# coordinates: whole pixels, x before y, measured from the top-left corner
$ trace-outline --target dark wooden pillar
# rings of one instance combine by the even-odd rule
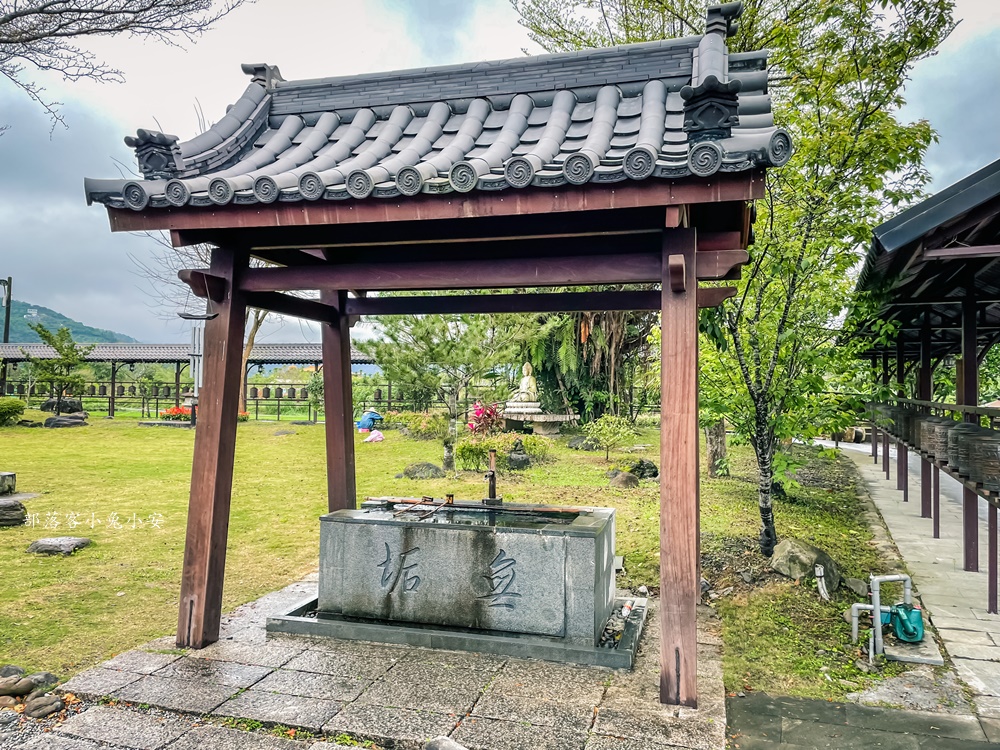
[[[174,389],[174,395],[175,407],[179,407],[180,403],[180,383],[182,363],[178,361],[175,366]]]
[[[111,377],[109,401],[108,412],[108,416],[113,417],[115,416],[116,395],[116,383],[117,365],[113,360],[111,363]]]
[[[697,641],[696,608],[700,593],[699,527],[698,378],[698,320],[696,266],[696,231],[688,229],[667,229],[664,234],[662,279],[661,414],[660,552],[661,605],[660,701],[666,704],[697,706]]]
[[[974,406],[978,405],[978,378],[977,307],[974,294],[974,285],[970,283],[966,291],[966,296],[962,304],[962,353],[961,366],[958,371],[958,380],[960,384],[960,404]],[[972,490],[963,488],[963,509],[964,569],[968,571],[979,571],[979,550],[978,517],[979,495]],[[975,415],[965,414],[965,421],[978,423],[978,419]]]
[[[908,449],[902,437],[900,425],[896,425],[897,465],[897,489],[903,491],[903,502],[908,502]],[[905,398],[905,341],[901,331],[896,342],[896,370],[897,398]]]
[[[875,465],[877,465],[879,456],[878,449],[879,432],[877,422],[877,412],[875,412],[873,406],[870,435],[871,443],[871,454]],[[871,361],[872,367],[872,390],[873,396],[878,390],[878,361],[874,354]]]
[[[350,330],[348,316],[339,312],[344,309],[347,296],[347,291],[327,290],[321,292],[321,302],[335,308],[338,312],[334,321],[323,326],[322,337],[325,425],[328,483],[328,507],[330,511],[354,508],[356,504],[355,464],[354,455],[354,430],[350,350]]]
[[[224,247],[212,250],[210,274],[226,279],[224,299],[212,303],[219,316],[205,323],[203,365],[203,382],[199,400],[186,538],[177,641],[179,647],[200,648],[218,640],[220,624],[239,399],[241,360],[245,324],[246,298],[238,288],[240,275],[247,266],[247,256],[241,251]]]
[[[919,378],[918,387],[918,399],[926,401],[932,401],[933,391],[933,375],[931,363],[931,332],[929,314],[925,312],[921,333]],[[924,458],[921,461],[921,518],[930,518],[932,506],[932,465],[928,459]],[[922,412],[929,414],[929,409],[923,409]]]
[[[889,440],[890,440],[888,430],[882,429],[882,447],[883,451],[882,462],[882,469],[885,475],[887,481],[890,477]],[[882,384],[884,389],[888,391],[891,376],[890,371],[889,353],[887,349],[882,353]]]

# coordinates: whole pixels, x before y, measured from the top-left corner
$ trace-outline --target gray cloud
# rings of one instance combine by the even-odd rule
[[[901,117],[908,120],[927,119],[939,134],[939,142],[930,146],[927,153],[926,164],[933,177],[932,191],[940,190],[1000,157],[1000,101],[986,82],[995,79],[1000,66],[1000,28],[989,33],[972,38],[952,50],[947,44],[944,52],[918,63],[906,92],[908,103],[901,113]]]
[[[143,254],[151,241],[141,237],[111,234],[103,206],[86,207],[82,185],[84,175],[118,174],[112,156],[128,164],[132,156],[121,140],[124,127],[79,103],[68,101],[63,110],[73,123],[69,130],[59,127],[50,133],[50,124],[44,112],[28,100],[8,88],[0,89],[0,111],[10,128],[0,139],[0,226],[3,230],[0,252],[0,274],[13,276],[16,298],[49,307],[89,325],[116,330],[145,341],[184,338],[181,327],[168,331],[148,308],[127,253]]]
[[[412,32],[411,39],[427,58],[440,61],[434,64],[458,62],[453,56],[462,48],[462,32],[468,32],[470,23],[475,14],[477,0],[384,0],[387,10],[401,12]]]

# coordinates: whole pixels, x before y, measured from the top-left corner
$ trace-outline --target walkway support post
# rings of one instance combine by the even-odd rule
[[[897,436],[896,440],[897,450],[897,490],[901,490],[903,494],[903,502],[908,502],[908,449],[897,426]],[[905,397],[905,343],[903,333],[900,331],[896,343],[896,372],[897,394],[899,398]]]
[[[886,480],[890,479],[889,435],[887,430],[882,430],[882,447],[883,451],[882,464],[882,469],[885,474]],[[889,353],[887,349],[882,353],[882,385],[887,391],[890,384],[890,370]]]
[[[668,229],[664,232],[662,270],[661,425],[660,449],[663,480],[660,484],[660,560],[661,606],[660,703],[697,707],[697,640],[696,607],[700,593],[699,528],[699,467],[697,410],[698,358],[698,322],[696,260],[696,233],[694,229]]]
[[[933,393],[933,375],[931,363],[931,332],[929,315],[925,312],[921,331],[920,362],[918,392],[918,399],[931,402]],[[930,518],[932,505],[932,464],[927,458],[921,458],[921,518]]]
[[[959,404],[973,406],[978,405],[978,380],[977,307],[974,292],[974,282],[970,281],[966,289],[966,295],[962,302],[961,310],[962,338],[962,356],[958,370]],[[978,572],[979,568],[979,552],[978,515],[979,497],[973,490],[963,488],[963,506],[964,570]],[[978,423],[978,418],[971,414],[965,414],[965,422]]]
[[[873,463],[878,466],[879,457],[878,444],[879,438],[879,434],[877,422],[877,414],[873,405],[871,417],[871,454],[873,458]],[[874,356],[872,359],[872,379],[873,377],[872,389],[873,393],[878,391],[878,361]]]
[[[343,509],[354,509],[356,502],[353,404],[351,374],[350,347],[350,330],[348,316],[343,313],[348,293],[344,290],[323,290],[319,300],[335,309],[334,320],[322,326],[322,338],[325,426],[328,484],[328,507],[330,512]]]
[[[203,379],[198,408],[198,426],[196,430],[177,638],[177,647],[201,648],[218,640],[222,608],[222,600],[238,412],[241,363],[246,305],[244,293],[238,289],[239,277],[248,264],[248,254],[232,247],[220,247],[212,250],[210,274],[225,281],[225,289],[221,300],[213,300],[214,309],[219,315],[205,323]]]

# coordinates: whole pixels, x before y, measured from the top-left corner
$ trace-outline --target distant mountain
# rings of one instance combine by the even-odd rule
[[[10,325],[10,343],[36,343],[40,340],[36,333],[29,328],[29,324],[41,323],[48,329],[55,331],[62,327],[68,327],[75,342],[80,343],[135,343],[136,339],[120,333],[88,326],[47,308],[13,299],[12,303]],[[3,311],[0,307],[0,340],[2,340]]]

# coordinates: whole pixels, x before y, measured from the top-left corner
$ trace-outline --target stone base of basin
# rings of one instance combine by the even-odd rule
[[[647,615],[647,598],[616,599],[614,606],[617,611],[628,600],[634,601],[634,607],[626,623],[622,637],[615,648],[602,648],[568,641],[563,638],[439,626],[389,624],[366,619],[332,615],[317,611],[318,599],[312,596],[281,614],[267,618],[266,631],[274,632],[416,646],[439,649],[457,650],[628,670],[634,666],[637,648]]]

